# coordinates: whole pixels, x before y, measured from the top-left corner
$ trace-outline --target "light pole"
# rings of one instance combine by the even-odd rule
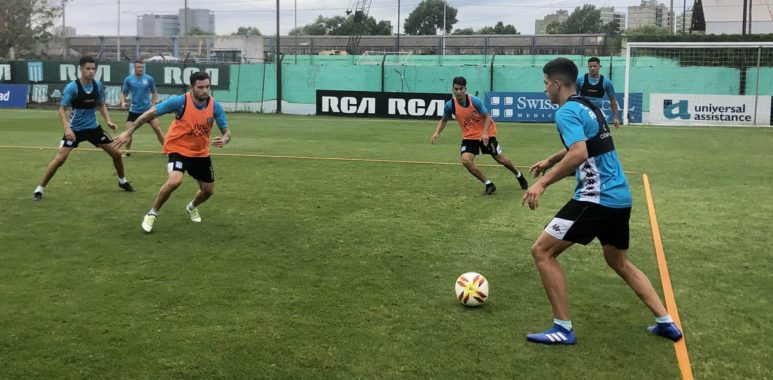
[[[117,16],[117,45],[117,61],[121,61],[120,34],[120,0],[117,0],[118,9]]]
[[[400,49],[400,9],[401,5],[400,0],[398,0],[398,10],[397,29],[397,52],[399,55]]]
[[[442,47],[442,55],[445,55],[446,37],[446,23],[447,15],[446,17],[447,7],[447,0],[444,0],[443,24],[443,28]]]

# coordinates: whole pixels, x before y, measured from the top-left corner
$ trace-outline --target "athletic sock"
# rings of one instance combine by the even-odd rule
[[[657,323],[673,323],[673,320],[668,313],[664,316],[660,317],[656,317],[655,319]]]
[[[562,320],[555,318],[554,319],[554,323],[562,327],[568,331],[572,331],[572,324],[571,320]]]
[[[187,206],[188,211],[189,210],[191,210],[195,209],[195,205],[194,207],[193,202],[192,200]]]
[[[483,183],[487,186],[493,183],[491,180],[487,180]]]
[[[517,177],[519,178],[522,177],[522,173],[519,171],[517,171],[516,176]]]
[[[44,187],[39,185],[38,185],[35,190],[34,193],[43,193],[44,189]]]
[[[154,209],[156,208],[151,208],[149,212],[147,213],[150,215],[157,216],[158,214],[158,210]]]
[[[119,177],[119,184],[126,184],[124,183],[128,182],[126,178],[127,177]]]

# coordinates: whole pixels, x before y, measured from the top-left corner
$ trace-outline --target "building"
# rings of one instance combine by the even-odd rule
[[[690,33],[691,29],[692,17],[693,13],[691,9],[684,12],[676,17],[675,30],[676,33]]]
[[[554,22],[561,23],[568,19],[570,13],[566,10],[558,10],[556,13],[547,15],[541,20],[535,20],[535,34],[547,34],[546,30],[547,26]]]
[[[640,6],[628,6],[628,20],[627,29],[633,29],[647,25],[652,25],[669,29],[671,25],[670,14],[669,9],[663,4],[658,3],[657,0],[642,0]]]
[[[598,7],[601,13],[600,18],[603,24],[606,25],[614,21],[616,21],[619,26],[617,32],[617,33],[621,33],[625,30],[626,26],[626,15],[621,12],[615,12],[614,7]]]
[[[215,13],[207,9],[195,9],[187,8],[187,19],[186,16],[186,9],[180,9],[178,13],[178,19],[180,34],[185,34],[191,31],[195,28],[209,34],[215,34]],[[188,27],[186,29],[186,22],[188,23]]]
[[[179,28],[178,17],[175,15],[165,15],[145,14],[137,17],[137,35],[140,36],[167,36],[166,37],[179,35]]]
[[[56,25],[58,26],[54,26],[51,30],[51,34],[54,36],[57,36],[72,37],[76,36],[76,29],[75,27],[65,26],[64,29],[64,34],[62,31],[62,26],[60,25]]]
[[[702,12],[705,22],[705,34],[742,34],[743,14],[743,8],[744,0],[704,0],[695,2],[693,9],[698,13],[698,7],[702,7]],[[751,12],[747,13],[747,33],[756,34],[766,34],[773,33],[773,0],[754,0],[746,2],[751,4]]]

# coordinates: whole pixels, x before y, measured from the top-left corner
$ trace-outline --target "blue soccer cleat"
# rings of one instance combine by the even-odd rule
[[[558,324],[554,324],[553,327],[541,333],[527,334],[527,340],[531,342],[552,345],[574,345],[576,342],[576,335],[574,330],[568,331]]]
[[[650,326],[647,329],[650,333],[669,339],[675,342],[679,341],[683,337],[682,333],[674,322],[670,322],[668,323],[657,323],[656,325]]]

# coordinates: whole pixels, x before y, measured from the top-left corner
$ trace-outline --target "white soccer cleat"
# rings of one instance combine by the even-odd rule
[[[149,233],[151,232],[157,217],[155,215],[147,214],[146,214],[141,225],[144,231]]]
[[[188,209],[186,205],[186,209],[189,214],[190,218],[192,222],[197,222],[197,223],[202,221],[201,217],[197,208],[189,209]]]

